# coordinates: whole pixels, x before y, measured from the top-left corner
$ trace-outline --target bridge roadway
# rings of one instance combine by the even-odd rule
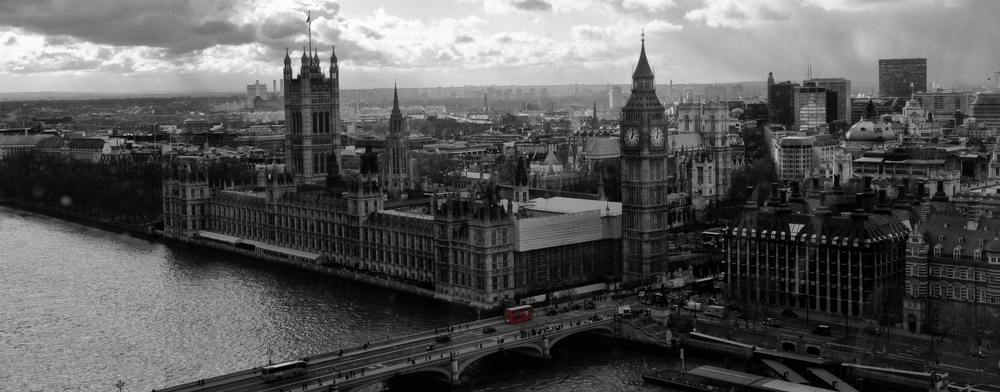
[[[373,342],[366,348],[362,346],[305,358],[309,364],[307,375],[263,384],[259,369],[252,369],[154,391],[159,392],[184,392],[203,391],[207,392],[300,391],[355,391],[397,376],[420,373],[453,386],[461,385],[460,374],[471,364],[479,359],[505,350],[549,359],[550,349],[563,338],[582,332],[596,333],[615,337],[614,304],[610,301],[601,301],[596,309],[571,311],[550,316],[538,313],[533,320],[511,325],[504,323],[502,316],[434,331],[428,331],[379,342]],[[451,341],[440,343],[436,341],[437,336],[449,335]],[[486,327],[496,328],[496,332],[484,333]]]

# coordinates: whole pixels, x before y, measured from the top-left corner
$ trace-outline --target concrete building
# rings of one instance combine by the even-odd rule
[[[933,116],[932,120],[955,119],[955,112],[960,112],[967,113],[971,99],[971,94],[963,92],[922,92],[913,94],[913,97],[927,112]]]
[[[851,81],[844,78],[814,78],[809,81],[816,84],[815,85],[836,93],[836,104],[837,110],[836,115],[836,119],[844,121],[846,123],[851,123],[849,110],[851,94]]]
[[[969,105],[967,121],[973,121],[980,124],[988,128],[1000,128],[1000,93],[977,93],[972,101]]]
[[[908,99],[915,93],[927,91],[927,58],[912,58],[908,59],[879,59],[879,97],[904,97]]]
[[[775,156],[776,161],[781,161],[776,166],[780,179],[787,181],[802,181],[807,178],[816,176],[826,178],[831,178],[835,175],[841,175],[844,170],[837,162],[838,154],[843,154],[839,141],[834,139],[828,134],[813,136],[788,136],[781,138]]]

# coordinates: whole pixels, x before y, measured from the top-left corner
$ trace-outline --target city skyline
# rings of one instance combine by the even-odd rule
[[[989,47],[1000,35],[982,16],[1000,13],[1000,3],[916,0],[889,2],[836,1],[624,0],[469,0],[414,2],[307,1],[246,3],[224,0],[184,4],[138,0],[123,8],[110,1],[95,1],[80,10],[67,1],[55,0],[41,4],[11,3],[0,5],[0,40],[7,55],[0,59],[0,93],[50,91],[127,93],[203,90],[236,91],[254,80],[279,79],[286,46],[291,52],[295,67],[308,40],[306,18],[310,11],[313,48],[326,60],[335,44],[345,89],[384,88],[397,81],[401,87],[423,87],[479,85],[627,84],[643,30],[659,84],[763,81],[770,70],[777,80],[802,80],[810,63],[815,77],[842,77],[854,80],[877,80],[879,58],[928,58],[927,83],[984,85],[1000,63],[1000,55]]]

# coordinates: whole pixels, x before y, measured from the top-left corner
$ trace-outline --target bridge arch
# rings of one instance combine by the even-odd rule
[[[571,332],[560,334],[560,335],[550,339],[549,346],[550,350],[557,343],[567,337],[575,335],[584,332],[589,332],[596,333],[610,337],[614,337],[614,331],[611,323],[604,323],[606,324],[592,325],[594,324],[577,326],[569,328]]]
[[[537,354],[538,358],[544,355],[543,347],[539,346],[540,342],[530,342],[516,345],[503,346],[504,350],[492,350],[474,355],[460,360],[458,367],[458,374],[462,374],[468,366],[477,361],[490,355],[501,353],[505,351],[523,352],[526,351],[531,354]]]
[[[418,374],[423,373],[431,373],[440,377],[434,377],[434,379],[446,383],[451,383],[451,374],[447,369],[437,366],[441,364],[436,364],[418,368],[409,368],[395,372],[387,376],[373,379],[361,384],[355,385],[346,389],[347,392],[355,392],[376,384],[389,380],[397,376]]]

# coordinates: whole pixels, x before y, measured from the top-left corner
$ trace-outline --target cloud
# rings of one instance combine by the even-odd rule
[[[801,8],[798,4],[791,1],[745,0],[703,0],[702,8],[697,8],[687,12],[684,18],[696,22],[701,21],[709,26],[718,27],[746,28],[768,23],[788,20],[797,8]]]
[[[513,7],[519,10],[530,11],[548,11],[552,9],[552,5],[542,0],[513,0],[512,3]]]

